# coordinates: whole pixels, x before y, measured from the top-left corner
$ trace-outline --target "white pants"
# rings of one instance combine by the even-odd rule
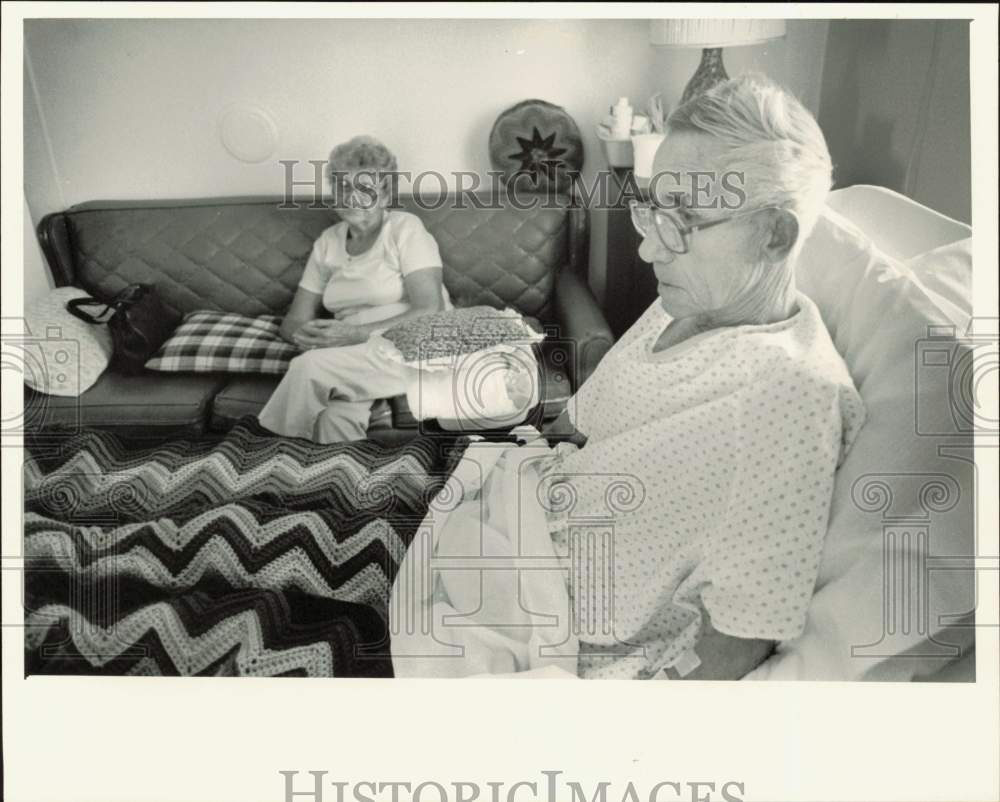
[[[365,438],[374,400],[405,394],[415,374],[415,370],[381,356],[375,348],[373,338],[362,344],[309,350],[292,359],[287,372],[258,417],[262,426],[278,434],[309,439],[319,443],[347,442]]]

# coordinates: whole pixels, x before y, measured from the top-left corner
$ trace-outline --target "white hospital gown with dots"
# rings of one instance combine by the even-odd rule
[[[865,420],[865,408],[813,302],[800,292],[796,314],[776,324],[731,327],[702,333],[672,348],[653,353],[652,346],[670,320],[657,299],[609,353],[570,403],[570,418],[588,439],[585,447],[550,463],[545,480],[563,488],[564,510],[551,517],[556,553],[565,558],[579,641],[578,672],[584,678],[647,678],[691,660],[706,612],[715,630],[737,637],[786,641],[802,633],[819,568],[836,470]]]

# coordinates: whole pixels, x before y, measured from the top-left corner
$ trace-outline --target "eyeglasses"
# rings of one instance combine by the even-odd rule
[[[334,192],[334,203],[344,207],[364,210],[374,208],[377,204],[383,185],[367,175],[358,177],[352,181],[343,176],[334,174],[330,177]]]
[[[695,232],[704,230],[752,214],[760,209],[744,211],[727,217],[703,222],[693,225],[686,224],[676,211],[659,207],[647,202],[632,200],[629,204],[632,222],[639,234],[644,238],[648,237],[651,230],[655,230],[659,240],[665,249],[675,254],[686,254],[689,248],[689,237]]]

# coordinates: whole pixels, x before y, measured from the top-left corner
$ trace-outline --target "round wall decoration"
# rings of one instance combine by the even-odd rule
[[[219,134],[223,145],[232,156],[245,163],[259,163],[270,157],[273,153],[277,144],[278,134],[277,126],[271,116],[262,108],[250,105],[236,105],[224,110],[219,123]]]
[[[494,124],[489,137],[489,148],[491,164],[495,170],[502,171],[505,181],[514,182],[517,187],[568,192],[572,186],[572,174],[580,171],[583,167],[584,153],[580,132],[575,122],[563,108],[539,99],[529,99],[512,106],[501,113]]]

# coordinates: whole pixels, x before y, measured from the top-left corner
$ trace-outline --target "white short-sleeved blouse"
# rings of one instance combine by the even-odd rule
[[[350,323],[367,323],[396,316],[408,310],[409,306],[405,301],[404,277],[418,270],[443,266],[437,243],[416,215],[403,211],[391,210],[386,212],[382,227],[374,244],[364,253],[354,256],[348,253],[346,247],[348,225],[342,221],[326,229],[315,242],[299,284],[304,289],[322,295],[324,307],[338,318]],[[442,295],[446,308],[452,308],[448,294],[442,285]]]

